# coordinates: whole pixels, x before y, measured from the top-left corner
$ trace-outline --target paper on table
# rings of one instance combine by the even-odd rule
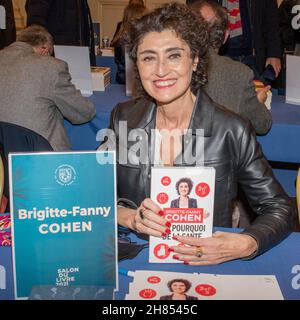
[[[286,55],[286,103],[300,105],[300,80],[299,76],[300,68],[300,56]]]
[[[172,291],[168,288],[168,282],[175,279],[179,280],[186,280],[190,282],[191,286],[186,294],[190,300],[284,300],[275,275],[223,275],[188,273],[165,272],[157,271],[141,270],[134,273],[134,279],[129,288],[129,292],[126,296],[126,300],[160,300],[160,298],[172,295]]]
[[[93,95],[92,84],[92,79],[90,67],[89,51],[88,47],[70,46],[54,46],[55,57],[67,62],[72,79],[71,80],[75,87],[80,90],[82,95],[87,97]]]
[[[193,300],[199,300],[196,296],[195,287],[196,283],[195,280],[197,279],[193,274],[187,273],[165,272],[140,270],[142,271],[136,271],[134,275],[134,281],[130,284],[129,289],[129,293],[126,297],[127,300],[160,300],[161,297],[165,297],[173,293],[168,289],[168,282],[172,280],[178,279],[182,279],[191,283],[191,287],[186,293],[189,297],[193,297]]]

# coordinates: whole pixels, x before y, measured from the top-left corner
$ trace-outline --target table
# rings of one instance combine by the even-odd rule
[[[268,160],[272,161],[292,163],[296,163],[300,164],[300,150],[299,146],[300,134],[300,106],[285,103],[285,97],[283,96],[273,95],[272,107],[271,110],[273,121],[272,127],[269,133],[264,136],[258,137],[258,141],[261,143],[264,152]]]
[[[271,111],[273,120],[273,124],[271,130],[267,135],[259,137],[258,140],[262,146],[264,153],[269,161],[281,162],[273,171],[278,180],[280,181],[286,191],[290,196],[295,197],[295,182],[297,174],[297,167],[300,166],[300,150],[299,146],[300,132],[300,106],[285,103],[285,97],[283,96],[273,95],[272,107]],[[285,169],[287,162],[292,169]]]
[[[300,134],[300,106],[291,105],[284,102],[284,97],[274,95],[271,109],[273,120],[272,128],[266,136],[257,137],[268,160],[280,162],[284,162],[296,164],[300,164],[300,150],[299,146]],[[67,132],[70,139],[73,150],[94,150],[100,145],[96,139],[96,135],[99,129],[106,128],[109,123],[109,116],[112,109],[117,103],[131,99],[125,95],[125,86],[121,85],[111,85],[103,92],[95,92],[89,99],[95,104],[97,111],[97,117],[88,123],[81,125],[72,125],[66,121]],[[276,176],[290,196],[295,196],[295,182],[297,171],[293,170],[278,169],[274,171]]]
[[[237,260],[224,263],[220,265],[195,267],[182,264],[162,264],[148,263],[148,248],[142,250],[138,256],[131,260],[126,260],[119,263],[119,268],[123,268],[130,271],[141,270],[154,270],[178,272],[191,273],[195,272],[200,273],[221,274],[228,275],[232,274],[243,275],[275,275],[285,299],[294,300],[300,300],[300,233],[293,233],[278,245],[265,253],[249,261]],[[124,299],[125,295],[128,291],[129,283],[131,282],[131,278],[123,275],[119,275],[119,282],[120,290],[116,297],[119,299]],[[218,230],[229,231],[237,231],[232,229],[218,228]]]
[[[285,299],[294,300],[300,300],[300,233],[293,233],[278,245],[255,259],[248,261],[237,260],[224,263],[220,265],[213,266],[197,267],[188,266],[181,264],[158,264],[148,263],[148,249],[146,248],[141,251],[138,256],[131,260],[125,260],[119,263],[119,267],[130,271],[139,270],[154,270],[178,272],[190,273],[195,272],[200,273],[223,274],[258,275],[276,275],[279,284],[283,295]],[[11,247],[0,247],[0,282],[1,280],[1,265],[6,269],[6,290],[1,290],[1,281],[0,284],[0,300],[5,299],[13,299],[13,280],[11,258]],[[125,295],[128,291],[129,284],[132,278],[119,274],[119,291],[116,296],[117,299],[124,299]],[[236,231],[231,229],[218,229],[226,231]]]

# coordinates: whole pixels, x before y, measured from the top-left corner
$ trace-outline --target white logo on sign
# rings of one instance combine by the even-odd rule
[[[6,288],[6,272],[5,268],[1,265],[0,266],[0,290],[5,290]]]
[[[70,185],[75,181],[76,177],[76,173],[75,169],[72,166],[65,164],[58,167],[55,172],[55,181],[61,185],[67,186],[65,185]]]

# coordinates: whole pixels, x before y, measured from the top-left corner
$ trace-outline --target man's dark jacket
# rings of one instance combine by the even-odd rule
[[[251,24],[251,28],[252,46],[255,51],[256,61],[257,66],[259,73],[262,73],[265,67],[266,58],[271,57],[277,58],[281,58],[281,47],[279,27],[278,16],[278,9],[277,0],[247,0],[247,3],[249,15],[249,19]],[[222,4],[222,0],[213,0],[221,4]]]
[[[87,0],[27,0],[25,7],[27,14],[27,25],[37,24],[45,27],[53,37],[56,45],[88,46],[90,50],[91,65],[95,65],[95,49],[94,42],[92,21],[88,5]]]
[[[196,129],[204,129],[204,166],[210,166],[216,168],[216,178],[214,212],[214,226],[225,227],[232,227],[232,200],[236,197],[238,184],[247,196],[249,202],[257,217],[253,224],[245,229],[243,233],[251,235],[258,241],[258,250],[255,255],[262,253],[282,240],[289,233],[295,212],[288,197],[273,175],[272,170],[264,156],[248,121],[229,111],[219,107],[201,90],[198,95],[189,129],[192,129],[193,136],[184,135],[183,141],[184,157],[180,154],[174,161],[174,166],[195,166],[194,156],[196,148]],[[125,133],[119,131],[119,121],[127,121],[129,135],[131,129],[138,128],[142,129],[139,142],[149,142],[146,151],[149,160],[153,158],[153,140],[151,141],[151,129],[155,129],[156,107],[154,103],[143,98],[119,104],[112,110],[110,127],[116,135],[118,193],[119,199],[127,199],[139,206],[144,199],[150,197],[151,163],[147,162],[143,164],[133,162],[137,152],[137,140],[128,139]],[[181,156],[184,160],[179,164]],[[122,200],[123,205],[128,201]],[[102,149],[108,147],[103,144]],[[109,137],[108,141],[112,141]]]
[[[300,0],[284,0],[279,7],[279,21],[281,40],[282,44],[282,48],[287,50],[288,51],[292,51],[295,49],[295,45],[300,42],[300,29],[294,29],[292,25],[292,21],[296,17],[296,13],[292,13],[292,8],[297,5],[300,5]]]

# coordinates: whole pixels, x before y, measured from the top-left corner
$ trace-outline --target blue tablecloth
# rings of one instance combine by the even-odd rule
[[[279,284],[282,292],[285,299],[294,299],[300,300],[300,233],[293,233],[281,243],[267,252],[251,261],[247,261],[237,260],[224,263],[220,265],[213,266],[197,267],[188,266],[181,264],[158,264],[148,263],[148,249],[143,249],[138,256],[131,260],[125,260],[119,263],[119,267],[130,271],[141,270],[154,270],[178,272],[190,273],[195,272],[200,273],[223,274],[252,275],[276,275]],[[13,299],[13,283],[11,247],[0,247],[0,282],[1,280],[1,269],[5,268],[5,280],[6,290],[0,290],[0,300],[7,299]],[[123,275],[119,275],[119,292],[116,296],[117,299],[124,299],[126,293],[128,293],[129,284],[132,278]],[[1,284],[3,284],[3,278]]]
[[[258,137],[258,141],[261,143],[264,152],[268,160],[292,163],[300,163],[300,106],[285,103],[285,97],[273,95],[273,98],[271,111],[273,120],[273,124],[271,130],[266,136]]]
[[[155,270],[176,272],[193,273],[227,274],[228,275],[234,274],[239,275],[275,275],[285,299],[291,299],[300,300],[300,233],[292,233],[288,238],[272,249],[250,261],[236,260],[213,266],[207,266],[195,267],[182,264],[164,264],[148,263],[148,248],[143,249],[138,256],[131,260],[126,260],[119,263],[119,267],[129,271],[142,270]],[[129,287],[132,278],[124,275],[119,275],[120,292],[116,295],[118,299],[124,299]],[[298,273],[292,273],[293,268]],[[231,229],[221,229],[229,231]]]

